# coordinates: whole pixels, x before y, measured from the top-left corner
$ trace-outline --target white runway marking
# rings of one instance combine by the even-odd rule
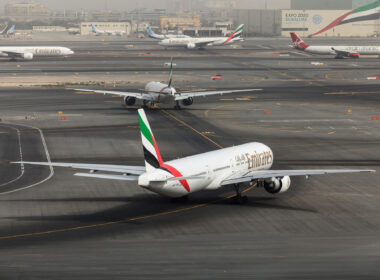
[[[50,174],[44,179],[39,182],[23,187],[9,191],[4,192],[0,192],[0,195],[4,195],[17,192],[19,191],[28,189],[39,185],[47,181],[51,178],[52,178],[54,174],[54,170],[52,166],[49,167],[50,171]],[[39,131],[42,142],[44,149],[46,158],[48,163],[52,163],[51,162],[50,156],[47,146],[42,130],[36,127],[21,125],[23,126],[38,130]]]
[[[315,119],[311,120],[258,120],[258,122],[265,123],[295,123],[312,122],[355,122],[351,119]]]
[[[19,152],[19,160],[22,161],[23,161],[22,147],[21,142],[21,134],[19,129],[7,126],[3,126],[11,129],[16,130],[18,138]],[[20,179],[24,174],[25,169],[24,168],[24,164],[21,164],[20,167],[20,175],[14,179],[8,182],[1,184],[0,187],[2,187],[12,183]]]
[[[299,52],[291,51],[290,53],[297,55],[309,57],[313,56],[311,54],[303,53],[304,52]]]

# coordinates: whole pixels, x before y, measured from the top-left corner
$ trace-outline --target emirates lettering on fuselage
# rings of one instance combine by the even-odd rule
[[[364,47],[358,46],[349,46],[351,47],[347,47],[347,51],[359,51],[357,52],[364,51],[376,51],[379,49],[376,47],[370,47],[362,46]]]
[[[52,49],[47,49],[35,48],[34,51],[35,54],[46,55],[57,55],[61,54],[61,50],[59,49],[54,48]]]
[[[258,154],[255,150],[252,154],[248,153],[243,154],[235,156],[235,161],[238,163],[244,163],[246,160],[248,164],[248,169],[252,169],[261,167],[269,165],[273,163],[273,157],[271,152],[270,151],[266,151],[259,153]]]

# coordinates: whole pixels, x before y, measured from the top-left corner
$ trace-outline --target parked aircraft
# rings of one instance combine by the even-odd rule
[[[233,186],[237,194],[236,198],[240,202],[244,202],[247,198],[241,196],[241,186],[257,183],[270,193],[275,194],[286,192],[289,188],[291,183],[290,176],[304,176],[328,174],[368,172],[376,172],[372,170],[346,169],[277,170],[270,170],[274,161],[273,152],[269,147],[261,143],[254,142],[177,159],[165,162],[162,157],[148,121],[143,109],[139,109],[138,113],[145,163],[145,167],[137,166],[67,163],[33,162],[15,162],[21,164],[61,167],[88,170],[90,173],[77,173],[73,175],[94,178],[133,181],[137,181],[138,185],[151,191],[169,197],[185,197],[192,193],[205,190],[215,190],[225,186]],[[96,173],[100,170],[104,173]]]
[[[18,58],[27,60],[31,60],[35,57],[49,57],[62,56],[66,57],[75,53],[70,49],[65,47],[51,46],[36,46],[18,47],[10,46],[8,47],[0,47],[0,56],[4,57],[8,57],[14,60]]]
[[[201,37],[179,38],[170,38],[162,40],[158,44],[164,47],[184,47],[188,49],[194,49],[196,48],[201,49],[205,47],[212,46],[218,46],[229,45],[245,40],[241,36],[244,28],[244,24],[242,24],[228,37]]]
[[[168,34],[164,34],[160,35],[153,32],[149,26],[147,28],[148,36],[151,38],[161,40],[165,39],[178,38],[191,38],[191,37],[186,35]]]
[[[96,29],[94,25],[92,23],[91,25],[92,31],[95,35],[99,36],[100,35],[108,35],[121,36],[126,34],[126,31],[124,30],[100,30]]]
[[[175,109],[180,109],[180,101],[184,106],[188,106],[192,105],[195,97],[203,97],[213,95],[220,95],[232,93],[256,91],[260,91],[263,89],[253,89],[231,90],[198,91],[177,91],[172,85],[173,63],[171,59],[170,66],[170,73],[169,80],[167,84],[159,82],[152,81],[146,84],[143,92],[127,92],[119,91],[97,90],[86,89],[68,88],[70,90],[99,93],[111,95],[116,95],[124,97],[124,101],[125,105],[129,106],[133,106],[138,99],[143,101],[143,105],[145,108],[148,104],[153,105],[157,103],[169,104],[175,102]]]
[[[360,55],[380,55],[380,46],[328,46],[324,45],[314,46],[307,45],[296,33],[292,32],[290,33],[293,43],[293,47],[299,50],[310,53],[315,54],[330,55],[334,55],[336,59],[347,57],[352,58],[359,58]]]

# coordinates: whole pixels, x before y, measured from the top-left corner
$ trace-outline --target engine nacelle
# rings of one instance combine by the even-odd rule
[[[185,106],[189,106],[193,104],[193,99],[194,98],[190,97],[189,98],[182,100],[182,104]]]
[[[33,53],[23,53],[22,57],[24,58],[22,59],[28,60],[32,60],[34,56],[33,57]]]
[[[349,53],[349,57],[352,58],[359,58],[360,54],[358,53]]]
[[[124,98],[124,101],[125,105],[129,106],[133,106],[136,102],[136,98],[135,97],[127,96]]]
[[[188,48],[186,49],[192,49],[196,48],[196,45],[193,43],[188,43],[186,47]]]
[[[274,178],[269,179],[264,181],[264,187],[267,192],[272,194],[276,194],[286,192],[290,187],[291,181],[289,176],[285,176],[281,178],[272,177]]]

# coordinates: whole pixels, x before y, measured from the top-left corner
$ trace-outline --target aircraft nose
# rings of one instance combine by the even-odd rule
[[[70,55],[74,54],[74,51],[70,49],[68,49],[68,54]]]

